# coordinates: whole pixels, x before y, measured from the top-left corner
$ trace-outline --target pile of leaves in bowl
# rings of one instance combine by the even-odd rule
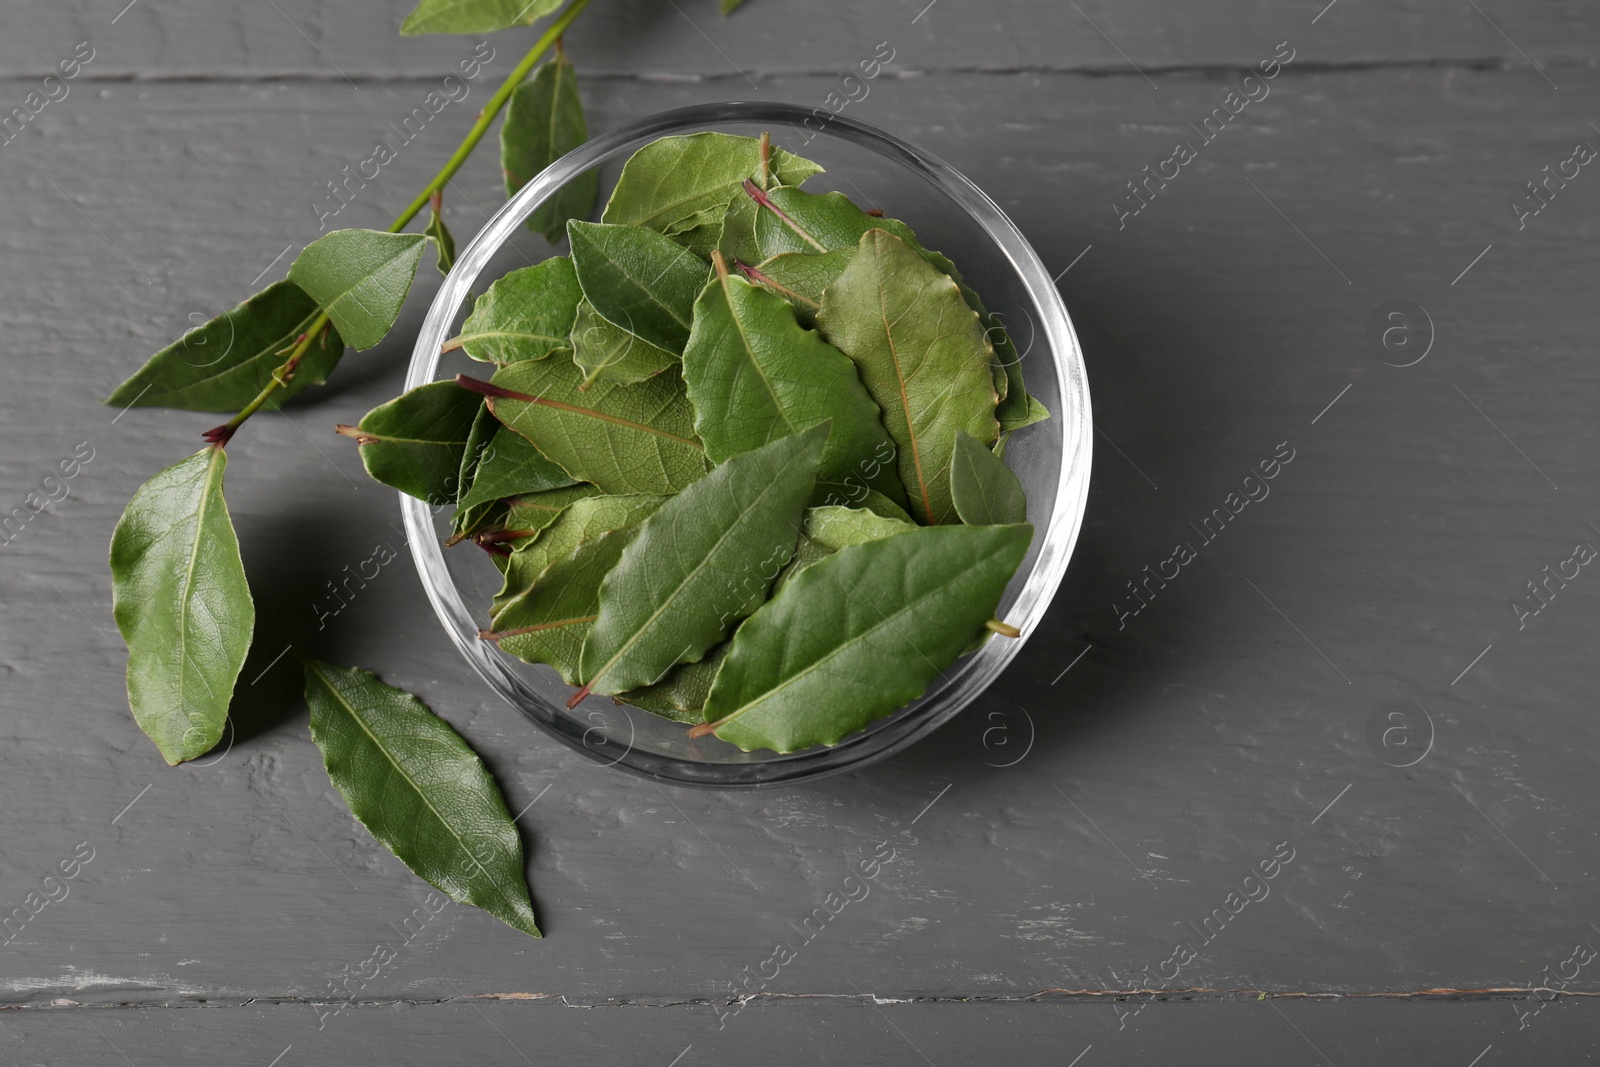
[[[575,689],[569,706],[598,694],[656,713],[743,748],[783,752],[836,743],[916,699],[956,660],[993,634],[1017,635],[993,615],[1032,538],[1022,487],[1001,456],[1008,433],[1048,415],[1026,392],[1011,344],[948,258],[922,246],[904,223],[863,210],[842,194],[801,188],[821,167],[759,139],[710,132],[654,140],[628,159],[599,222],[568,221],[569,253],[504,275],[482,294],[447,348],[486,363],[485,372],[417,387],[339,431],[356,440],[372,477],[432,503],[454,505],[452,541],[483,546],[505,576],[480,636],[512,656],[552,668]]]

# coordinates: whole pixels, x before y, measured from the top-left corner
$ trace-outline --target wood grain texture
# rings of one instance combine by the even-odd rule
[[[1218,0],[1061,3],[1057,0],[1012,0],[989,6],[943,0],[890,0],[800,8],[775,2],[746,4],[734,17],[719,18],[714,0],[616,0],[584,17],[568,36],[568,48],[583,75],[664,81],[724,81],[719,98],[760,92],[763,78],[800,72],[845,74],[887,40],[897,53],[892,67],[903,71],[990,70],[1072,70],[1109,75],[1161,74],[1164,70],[1251,66],[1281,40],[1305,41],[1314,62],[1341,65],[1470,63],[1483,66],[1592,65],[1597,57],[1592,14],[1582,0],[1556,0],[1535,6],[1507,2],[1443,7],[1431,0],[1405,0],[1379,5],[1340,0]],[[451,65],[481,37],[399,37],[396,31],[412,0],[357,5],[337,0],[280,0],[260,5],[183,0],[66,0],[28,13],[0,42],[0,73],[47,72],[57,55],[87,38],[99,53],[88,69],[103,77],[147,78],[364,79],[427,78]],[[519,41],[532,42],[531,30],[494,39],[509,64]]]
[[[312,199],[420,100],[424,71],[465,55],[469,43],[398,41],[348,4],[278,3],[361,87],[332,76],[271,6],[142,3],[107,29],[99,5],[57,4],[6,27],[0,95],[21,100],[41,59],[96,33],[94,72],[139,72],[128,84],[81,82],[0,153],[12,213],[0,239],[12,388],[0,390],[0,485],[9,511],[86,442],[93,459],[0,552],[2,915],[88,841],[94,859],[0,951],[7,1062],[108,1060],[107,1037],[137,1063],[271,1062],[379,1062],[385,1051],[504,1050],[485,1015],[533,1058],[696,1059],[916,1061],[888,1019],[936,1063],[963,1062],[1012,1042],[1019,1061],[1145,1062],[1165,1048],[1204,1063],[1316,1057],[1273,1006],[1338,1064],[1378,1046],[1412,1062],[1468,1063],[1488,1044],[1522,1062],[1574,1059],[1596,1032],[1588,999],[1568,996],[1517,1028],[1576,941],[1597,942],[1584,896],[1598,815],[1592,651],[1600,634],[1600,576],[1585,568],[1520,630],[1511,603],[1598,531],[1592,239],[1600,228],[1600,176],[1586,168],[1520,229],[1508,204],[1579,141],[1600,145],[1592,119],[1594,16],[1576,4],[1487,11],[1560,87],[1554,90],[1467,6],[1337,4],[1320,19],[1245,0],[1087,10],[1152,77],[1088,74],[1119,59],[1068,5],[1010,4],[844,7],[838,25],[761,0],[727,21],[684,7],[730,56],[756,70],[760,98],[822,102],[842,70],[887,38],[919,78],[881,78],[849,113],[907,136],[962,168],[1015,218],[1060,278],[1088,358],[1100,432],[1086,530],[1054,609],[1012,669],[963,717],[901,757],[861,773],[773,793],[684,793],[588,766],[494,700],[443,640],[403,548],[395,500],[330,431],[396,392],[431,279],[378,350],[346,357],[330,384],[255,422],[231,445],[228,493],[261,615],[231,749],[170,771],[127,716],[104,558],[115,516],[139,482],[192,449],[210,419],[95,404],[193,311],[225,308],[319,233]],[[323,774],[282,649],[292,637],[329,662],[366,665],[444,714],[486,758],[530,837],[543,943],[514,940],[492,919],[453,906],[431,919],[358,999],[318,1032],[335,983],[426,913],[426,888],[354,824]],[[751,94],[683,17],[598,18],[571,41],[580,72],[661,71],[671,78],[588,77],[582,85],[593,131],[666,107]],[[1108,1003],[909,1004],[910,998],[1025,998],[1045,990],[1138,990],[1183,941],[1199,950],[1178,984],[1208,990],[1365,994],[1510,989],[1483,1003],[1160,1001],[1125,1024]],[[1297,60],[1119,230],[1117,199],[1194,132],[1252,64],[1288,37]],[[336,220],[381,227],[433,170],[471,118],[469,104],[444,112]],[[1425,360],[1401,369],[1378,360],[1365,336],[1374,309],[1400,298],[1426,308],[1437,338]],[[767,990],[785,996],[874,994],[884,1002],[757,1000],[718,1033],[718,1015],[782,940],[800,949]],[[797,929],[880,840],[897,850],[871,889],[807,941]],[[1398,706],[1427,711],[1433,747],[1408,769],[1369,741],[1369,725]],[[448,221],[463,241],[499,199],[500,175],[486,154],[447,193]],[[1287,441],[1294,457],[1210,543],[1194,529]],[[402,554],[335,616],[324,589],[382,544]],[[1263,900],[1203,923],[1283,841],[1295,850]],[[1136,614],[1130,589],[1184,540],[1197,555]],[[1596,990],[1592,964],[1571,989]]]

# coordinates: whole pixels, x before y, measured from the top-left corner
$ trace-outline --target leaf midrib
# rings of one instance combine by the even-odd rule
[[[880,619],[838,646],[803,669],[717,721],[718,727],[735,721],[748,712],[775,698],[779,694],[820,668],[824,665],[887,626],[928,599],[947,590],[968,572],[958,572],[890,614],[884,615],[880,612]],[[846,546],[841,552],[860,546]]]
[[[899,392],[906,423],[906,432],[911,448],[913,464],[916,471],[918,488],[926,514],[930,520],[935,519],[920,453],[920,443],[916,427],[913,420],[907,387],[892,327],[889,320],[887,295],[883,280],[881,239],[872,242],[877,267],[874,283],[879,296],[880,316],[894,369],[896,385]]]
[[[763,363],[758,358],[742,319],[735,307],[731,287],[731,276],[721,275],[719,279],[730,318],[739,334],[742,346],[750,364],[758,375],[780,416],[792,432],[797,432],[798,428],[783,405]]]
[[[598,669],[586,682],[590,687],[615,665],[618,660],[638,642],[683,591],[709,564],[712,557],[774,489],[780,488],[781,483],[776,478],[764,485],[748,506],[741,508],[737,518],[726,527],[699,561],[645,619],[635,627],[634,632],[608,661]]]
[[[180,396],[191,390],[200,389],[228,376],[257,365],[265,358],[269,359],[276,356],[285,344],[298,337],[319,313],[315,308],[287,331],[268,344],[244,359],[183,383],[175,383],[173,387],[156,393],[156,397]],[[319,339],[318,343],[325,345],[325,339]],[[150,395],[144,392],[141,397]]]
[[[192,727],[195,721],[189,710],[185,696],[187,676],[187,640],[189,629],[190,599],[199,555],[204,518],[216,478],[220,479],[220,469],[225,463],[225,455],[219,447],[213,446],[195,515],[195,534],[191,546],[180,601],[179,652],[179,704],[187,724]]]
[[[676,263],[667,265],[649,282],[644,281],[642,277],[629,272],[620,261],[607,250],[602,253],[608,263],[616,272],[619,277],[627,281],[644,294],[646,300],[667,314],[673,321],[687,331],[692,327],[692,317],[687,321],[681,317],[675,309],[657,295],[653,284],[674,267]],[[597,310],[604,318],[604,313]]]
[[[467,445],[467,440],[414,438],[390,436],[359,429],[357,431],[370,440],[359,442],[363,447],[370,444],[380,443],[387,444],[412,444],[434,446],[440,446]]]
[[[362,286],[372,281],[382,272],[386,271],[420,243],[426,243],[427,237],[420,235],[404,235],[417,237],[416,241],[392,242],[383,242],[392,245],[396,251],[375,262],[373,268],[363,273],[361,277],[347,288],[340,292],[327,305],[329,312],[347,299],[355,299],[356,306],[370,319],[380,318],[366,308],[354,294]]]

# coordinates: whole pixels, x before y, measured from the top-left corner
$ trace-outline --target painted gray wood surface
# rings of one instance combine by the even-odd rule
[[[85,38],[97,56],[25,134],[0,148],[8,387],[0,392],[0,485],[9,511],[83,443],[94,452],[61,499],[1,549],[0,911],[10,911],[84,841],[94,859],[0,954],[0,1060],[6,1062],[271,1063],[445,1061],[463,1052],[555,1062],[963,1062],[998,1054],[1029,1062],[1131,1063],[1180,1054],[1193,1062],[1473,1062],[1571,1062],[1594,1053],[1597,960],[1537,1015],[1576,943],[1600,944],[1589,896],[1597,799],[1592,654],[1600,633],[1600,580],[1583,567],[1539,610],[1527,587],[1599,536],[1593,239],[1600,228],[1600,178],[1586,166],[1521,226],[1510,205],[1581,142],[1599,146],[1594,14],[1582,5],[1164,3],[795,5],[759,0],[726,21],[704,6],[600,3],[572,39],[594,130],[675,105],[742,96],[818,104],[879,40],[897,57],[851,114],[901,133],[961,167],[1009,211],[1055,271],[1086,350],[1101,435],[1084,537],[1052,612],[1011,671],[959,721],[891,763],[813,785],[755,794],[665,791],[558,749],[485,691],[449,648],[403,558],[318,634],[312,604],[325,581],[397,534],[397,504],[330,431],[396,391],[425,290],[387,345],[347,359],[329,388],[251,426],[230,446],[229,497],[262,610],[231,749],[204,764],[169,771],[127,717],[104,558],[111,526],[137,484],[194,448],[207,417],[107,409],[95,402],[196,311],[224,308],[317,235],[316,191],[410,109],[472,41],[394,38],[405,5],[140,3],[59,3],[7,15],[0,56],[4,110]],[[413,689],[469,736],[522,808],[543,942],[455,906],[431,916],[425,888],[352,821],[322,771],[281,647],[306,637],[317,652]],[[472,116],[444,112],[337,221],[381,227],[438,165]],[[1415,366],[1367,340],[1373,311],[1398,299],[1426,310],[1433,346]],[[796,929],[879,840],[897,850],[871,892],[806,941]],[[1193,130],[1284,40],[1295,60],[1212,141]],[[456,181],[448,216],[462,237],[499,201],[497,167],[486,153]],[[1212,543],[1195,530],[1264,459],[1294,455]],[[1260,862],[1290,850],[1266,898],[1203,925]],[[1198,151],[1134,216],[1128,189],[1182,140]],[[1198,554],[1142,608],[1127,588],[1186,541]],[[799,944],[797,958],[739,1011],[739,995],[779,940]],[[339,985],[383,942],[399,948],[396,962],[356,991]],[[503,34],[481,92],[516,52]],[[1172,976],[1176,943],[1198,952]]]

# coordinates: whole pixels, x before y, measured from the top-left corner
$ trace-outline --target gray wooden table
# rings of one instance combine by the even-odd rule
[[[96,401],[192,315],[226,307],[315,236],[318,195],[477,42],[397,37],[406,1],[63,0],[12,4],[0,35],[0,110],[10,111],[84,41],[94,58],[0,156],[7,386],[0,390],[0,512],[22,504],[64,458],[89,456],[57,500],[1,546],[0,914],[20,906],[64,860],[79,876],[0,947],[0,1060],[18,1064],[639,1063],[1016,1063],[1549,1064],[1589,1060],[1600,1037],[1600,918],[1591,893],[1600,725],[1593,696],[1600,580],[1583,562],[1599,544],[1594,275],[1600,172],[1575,159],[1600,147],[1598,13],[1580,0],[1340,0],[751,2],[724,21],[709,0],[600,0],[569,39],[594,129],[681,104],[741,97],[818,104],[883,41],[895,58],[848,113],[903,134],[959,166],[1004,205],[1053,268],[1083,340],[1095,399],[1097,462],[1083,537],[1054,609],[1012,669],[963,717],[904,755],[864,772],[770,793],[680,792],[586,764],[491,697],[445,644],[409,564],[386,569],[312,644],[326,658],[368,666],[423,696],[481,750],[525,817],[542,943],[459,906],[433,913],[426,888],[354,823],[322,772],[290,671],[268,661],[289,637],[305,639],[324,582],[396,535],[397,502],[328,431],[394,392],[427,293],[417,294],[391,342],[347,361],[315,400],[258,420],[230,447],[229,496],[262,616],[229,749],[170,771],[127,716],[104,557],[112,523],[139,482],[192,449],[207,417],[106,409]],[[471,122],[467,104],[434,123],[340,215],[339,225],[385,226]],[[881,841],[895,851],[870,892],[806,940],[797,928]],[[499,199],[496,165],[486,152],[457,181],[449,219],[463,237]],[[1188,543],[1196,557],[1138,600],[1130,590]],[[751,985],[779,941],[800,946],[775,979]],[[380,944],[396,957],[362,988],[349,981]],[[508,69],[525,35],[506,34],[488,70]],[[1244,81],[1276,56],[1276,78]],[[1246,481],[1276,457],[1277,478]]]

